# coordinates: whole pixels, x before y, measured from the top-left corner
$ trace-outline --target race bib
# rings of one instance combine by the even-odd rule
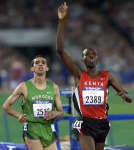
[[[50,100],[46,100],[38,101],[38,100],[34,102],[33,105],[33,109],[34,117],[44,117],[45,116],[45,112],[47,111],[51,111],[52,109],[52,101]]]
[[[79,130],[81,129],[81,124],[82,126],[83,121],[76,120],[73,125],[73,128],[75,128]]]
[[[87,87],[83,88],[82,92],[83,100],[83,104],[86,105],[103,105],[104,103],[104,88],[102,87]]]
[[[23,131],[27,131],[28,122],[25,122],[23,127]]]

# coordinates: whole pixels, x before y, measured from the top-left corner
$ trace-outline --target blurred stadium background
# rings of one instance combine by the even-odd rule
[[[73,85],[73,79],[56,53],[56,30],[58,21],[57,16],[57,7],[64,1],[60,0],[51,0],[47,1],[41,0],[0,0],[0,75],[0,142],[24,143],[21,136],[22,126],[12,117],[5,115],[1,107],[8,95],[9,95],[19,82],[23,81],[32,77],[31,71],[29,71],[31,59],[36,55],[41,54],[45,55],[48,59],[50,70],[47,75],[47,77],[55,81],[59,85],[61,89],[70,89]],[[65,48],[71,56],[73,56],[74,60],[78,65],[83,66],[83,65],[80,61],[81,57],[81,53],[84,48],[91,47],[98,50],[100,60],[98,66],[99,69],[108,69],[129,92],[134,99],[134,57],[134,0],[69,0],[67,2],[69,6],[69,20],[65,32]],[[124,121],[112,121],[112,137],[114,145],[134,145],[134,120],[126,120]],[[134,104],[123,104],[112,90],[109,99],[109,103],[110,107],[109,114],[132,114],[133,112]],[[64,121],[60,121],[60,131],[62,131],[60,135],[62,140],[68,140],[68,124]],[[69,104],[68,98],[64,96],[61,101],[65,105]],[[13,106],[20,111],[20,107],[21,101],[19,101]],[[111,146],[110,139],[110,134],[106,144]],[[62,128],[66,126],[66,131]],[[70,115],[72,114],[65,113],[65,115]]]

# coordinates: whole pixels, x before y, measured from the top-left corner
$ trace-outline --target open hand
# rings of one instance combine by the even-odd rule
[[[132,101],[133,100],[129,97],[126,97],[125,100],[127,103],[131,103]]]
[[[126,94],[122,96],[122,100],[128,102],[126,103],[131,103],[132,101],[132,99],[127,95],[129,94]]]
[[[64,4],[61,5],[58,9],[58,17],[60,20],[64,19],[67,15],[68,7],[65,1]]]

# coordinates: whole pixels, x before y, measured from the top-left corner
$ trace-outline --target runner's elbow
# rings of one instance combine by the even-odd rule
[[[9,105],[6,103],[4,103],[3,106],[3,110],[6,112],[8,112],[9,108]]]
[[[60,56],[64,55],[63,54],[63,50],[61,48],[57,48],[57,51]]]
[[[60,55],[62,53],[62,49],[58,47],[57,46],[57,51]]]

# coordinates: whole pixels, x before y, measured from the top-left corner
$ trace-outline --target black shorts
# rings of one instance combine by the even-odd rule
[[[108,133],[110,128],[109,123],[110,122],[106,119],[98,119],[92,118],[84,117],[82,118],[83,122],[81,126],[81,130],[84,135],[88,136],[92,136],[94,139],[96,143],[100,143],[105,142],[105,139]]]

